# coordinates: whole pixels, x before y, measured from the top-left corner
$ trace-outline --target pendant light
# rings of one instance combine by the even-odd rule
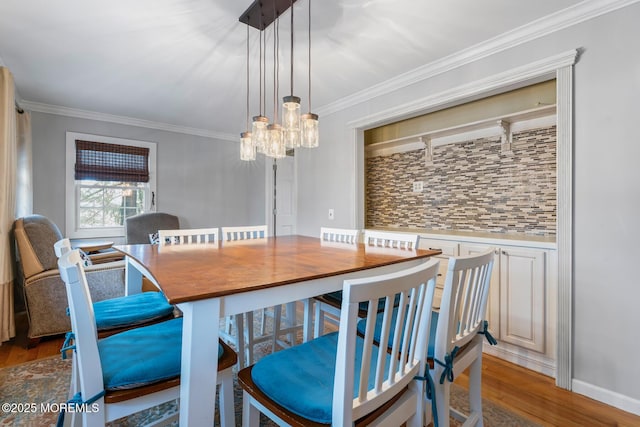
[[[279,20],[276,16],[274,24],[274,109],[274,118],[273,122],[267,126],[267,134],[265,155],[276,159],[286,157],[286,148],[284,143],[282,126],[278,122],[278,110],[277,106],[278,90],[278,78],[279,58],[278,54],[279,38]],[[276,15],[275,10],[273,15]]]
[[[242,161],[252,161],[256,159],[256,149],[252,139],[252,133],[247,130],[247,131],[241,133],[241,151],[240,156]],[[249,129],[249,64],[249,28],[247,25],[247,40],[246,85],[246,112],[247,124],[246,128]]]
[[[266,85],[264,85],[264,77],[266,74],[265,65],[266,45],[263,53],[263,45],[266,44],[266,38],[262,30],[260,31],[259,46],[260,57],[259,62],[259,115],[253,117],[252,132],[253,143],[256,147],[256,151],[264,154],[267,140],[267,132],[268,118],[263,115],[265,98],[264,93],[266,90]]]
[[[308,92],[308,97],[309,113],[301,115],[301,143],[302,147],[311,148],[319,147],[319,132],[318,121],[319,117],[317,114],[311,113],[311,0],[309,0],[308,13]]]
[[[290,11],[291,24],[290,33],[290,95],[283,97],[282,114],[283,137],[286,148],[297,148],[301,146],[300,121],[300,98],[293,95],[294,54],[294,15],[293,0],[291,0]]]

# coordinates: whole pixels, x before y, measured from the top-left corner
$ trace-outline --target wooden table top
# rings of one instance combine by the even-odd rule
[[[224,242],[218,245],[190,245],[162,246],[145,244],[113,246],[118,250],[144,266],[160,286],[168,300],[172,304],[239,293],[353,272],[397,263],[413,259],[427,258],[442,252],[438,250],[397,250],[360,245],[347,245],[324,242],[317,238],[302,236],[281,236],[264,239],[235,242]]]

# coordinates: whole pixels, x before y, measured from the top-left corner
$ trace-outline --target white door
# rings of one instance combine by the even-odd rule
[[[286,158],[267,161],[267,222],[271,233],[277,236],[295,234],[296,230],[296,189],[295,156],[287,156]],[[272,209],[275,204],[276,210]],[[274,175],[275,177],[275,188],[274,185]]]

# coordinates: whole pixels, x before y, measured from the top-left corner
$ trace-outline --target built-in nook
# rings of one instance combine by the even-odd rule
[[[555,237],[556,230],[557,193],[556,188],[556,136],[555,79],[545,82],[365,131],[365,226],[371,228],[412,228]]]

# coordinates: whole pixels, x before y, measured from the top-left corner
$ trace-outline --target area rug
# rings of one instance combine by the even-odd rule
[[[55,426],[58,414],[55,410],[57,404],[66,402],[70,377],[70,361],[57,357],[53,357],[10,367],[0,370],[0,401],[3,409],[0,413],[0,426],[17,426],[34,427]],[[483,404],[485,426],[534,426],[537,425],[485,400]],[[177,402],[173,401],[108,424],[113,427],[138,427],[161,418],[165,415],[177,411]],[[467,393],[463,388],[454,384],[452,388],[452,406],[466,413]],[[236,425],[241,426],[241,400],[242,392],[234,381],[236,404]],[[268,427],[275,425],[263,418],[262,426]],[[218,416],[216,412],[216,425],[218,425]],[[452,419],[452,425],[458,425]],[[5,404],[14,404],[12,407]]]

